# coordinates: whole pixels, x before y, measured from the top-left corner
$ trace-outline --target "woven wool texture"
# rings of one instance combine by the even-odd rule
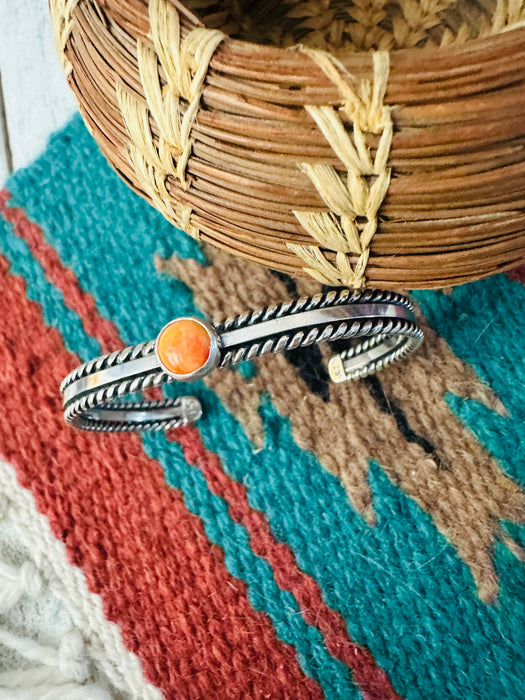
[[[523,269],[443,292],[418,292],[415,297],[427,340],[416,356],[375,376],[349,385],[330,386],[323,362],[328,349],[316,346],[215,373],[190,388],[206,408],[199,424],[163,435],[100,435],[77,432],[63,425],[59,382],[81,360],[153,337],[174,316],[195,314],[214,319],[320,289],[314,280],[297,281],[206,248],[178,230],[126,187],[111,170],[77,116],[29,169],[16,173],[0,196],[0,457],[0,490],[21,534],[25,554],[2,564],[1,574],[12,582],[19,576],[34,596],[26,571],[44,588],[51,586],[73,621],[76,649],[84,648],[92,672],[75,676],[76,685],[99,679],[104,688],[118,688],[118,697],[217,698],[514,699],[525,695],[525,408],[522,400],[525,374],[522,322],[525,294]],[[168,386],[169,395],[188,394],[188,384]]]

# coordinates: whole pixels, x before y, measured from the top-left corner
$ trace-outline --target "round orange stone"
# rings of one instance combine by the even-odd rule
[[[198,321],[190,319],[182,319],[171,322],[159,335],[157,346],[158,357],[166,369],[171,373],[183,375],[197,371],[204,366],[209,357],[211,341],[208,331]]]

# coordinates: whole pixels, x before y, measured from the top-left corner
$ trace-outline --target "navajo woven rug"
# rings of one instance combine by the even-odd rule
[[[206,409],[198,424],[163,435],[98,435],[74,431],[63,424],[58,384],[79,361],[154,337],[165,322],[184,313],[216,318],[312,291],[313,282],[298,282],[207,249],[174,228],[123,184],[109,167],[77,116],[34,165],[12,177],[0,199],[0,599],[3,697],[41,697],[14,693],[32,683],[64,690],[58,697],[189,698],[519,698],[525,696],[525,357],[523,335],[525,276],[523,269],[447,291],[414,293],[426,332],[424,347],[411,359],[363,381],[335,386],[328,383],[319,347],[273,357],[217,373],[191,387]],[[46,623],[21,626],[20,605]],[[168,387],[170,394],[187,393],[187,384]]]

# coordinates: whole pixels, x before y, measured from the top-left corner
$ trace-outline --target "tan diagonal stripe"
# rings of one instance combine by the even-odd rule
[[[505,475],[496,461],[449,409],[443,395],[450,391],[465,398],[474,399],[501,413],[505,410],[492,391],[480,382],[471,368],[456,357],[445,342],[427,327],[426,340],[421,350],[408,362],[392,367],[380,375],[385,395],[402,409],[412,430],[433,443],[438,461],[451,466],[444,470],[416,443],[408,441],[400,431],[393,416],[381,410],[364,382],[332,385],[328,404],[310,391],[295,368],[281,355],[264,357],[257,361],[257,376],[245,381],[237,371],[214,372],[205,380],[244,427],[251,440],[259,447],[264,442],[263,427],[257,410],[261,392],[268,392],[280,414],[290,419],[294,439],[300,447],[315,453],[323,467],[340,479],[353,506],[372,525],[375,521],[367,473],[370,459],[378,461],[389,478],[431,516],[436,526],[454,547],[472,572],[481,598],[487,602],[495,599],[498,583],[492,560],[494,540],[500,538],[516,556],[525,559],[523,551],[504,534],[499,525],[500,520],[525,521],[525,495],[514,482]],[[267,270],[236,259],[220,251],[207,249],[212,266],[203,267],[193,260],[157,260],[158,269],[179,278],[191,287],[197,305],[214,320],[249,309],[268,305],[289,297],[285,285]],[[301,293],[316,291],[316,282],[301,281]]]

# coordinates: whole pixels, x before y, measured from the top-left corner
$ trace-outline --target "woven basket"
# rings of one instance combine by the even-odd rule
[[[525,262],[525,7],[521,1],[471,0],[225,0],[188,0],[185,6],[172,0],[50,0],[57,47],[87,125],[117,173],[175,224],[194,236],[246,258],[293,275],[309,274],[326,284],[410,289],[444,287],[484,277]]]

